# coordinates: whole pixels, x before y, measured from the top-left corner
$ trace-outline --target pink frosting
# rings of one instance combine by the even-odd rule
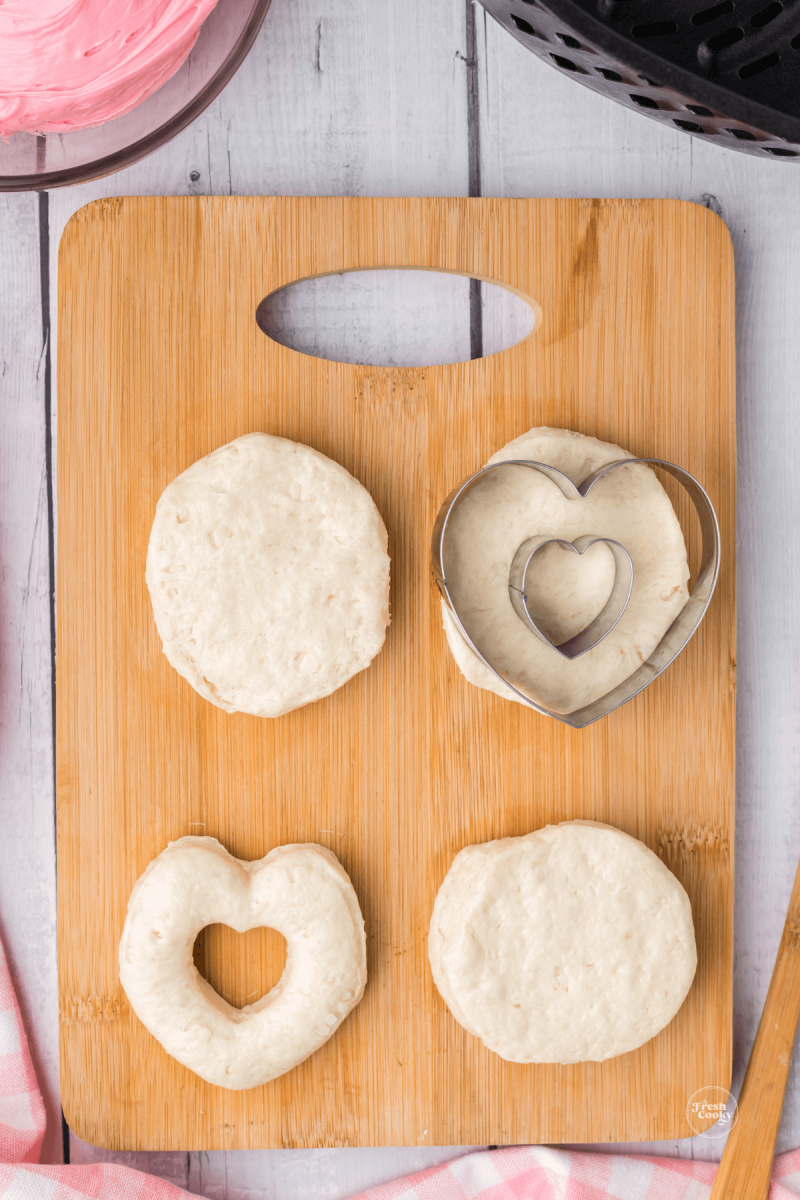
[[[158,89],[179,67],[194,45],[200,26],[218,0],[0,0],[0,136],[6,137],[17,132],[64,132],[98,125],[126,113]]]

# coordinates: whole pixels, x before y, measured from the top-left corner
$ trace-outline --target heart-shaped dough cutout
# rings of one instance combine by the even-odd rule
[[[212,1084],[238,1091],[264,1084],[298,1065],[323,1045],[362,998],[367,976],[364,924],[353,885],[334,854],[319,844],[279,846],[259,861],[236,860],[214,837],[184,837],[173,843],[148,865],[132,891],[119,949],[120,980],[135,1014],[171,1056]],[[286,966],[278,984],[256,1003],[238,1010],[226,1002],[198,973],[193,961],[193,946],[200,929],[219,922],[241,932],[260,926],[277,929],[287,941]]]

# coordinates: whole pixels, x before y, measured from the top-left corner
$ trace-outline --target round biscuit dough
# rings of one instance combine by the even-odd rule
[[[502,1058],[513,1062],[569,1063],[604,1060],[631,1051],[653,1037],[672,1020],[688,992],[696,970],[697,958],[690,902],[680,882],[645,845],[616,828],[575,820],[528,834],[467,847],[457,855],[436,897],[429,932],[429,958],[435,983],[456,1020]]]
[[[331,1037],[362,997],[367,977],[364,923],[351,881],[333,853],[316,843],[277,847],[261,860],[250,862],[235,859],[215,838],[186,836],[176,841],[150,862],[132,890],[119,949],[120,981],[136,1015],[170,1055],[211,1084],[238,1091],[264,1084],[304,1061]],[[287,940],[287,964],[277,985],[254,1004],[238,1009],[227,1003],[197,971],[192,957],[195,939],[204,926],[221,922],[242,933],[258,926],[277,929]]]
[[[389,618],[389,564],[386,528],[369,493],[343,467],[305,445],[259,432],[240,437],[196,462],[169,484],[158,501],[147,554],[146,577],[156,623],[168,661],[205,699],[226,710],[273,718],[328,695],[370,664],[383,645]]]
[[[599,480],[585,500],[568,500],[550,480],[526,468],[491,475],[467,496],[451,520],[450,553],[445,565],[448,583],[466,630],[488,659],[536,703],[559,713],[570,713],[596,700],[629,677],[648,657],[687,602],[689,572],[684,538],[669,497],[651,468],[639,464],[620,468]],[[522,542],[536,534],[572,540],[587,532],[619,541],[631,555],[634,571],[633,591],[624,615],[603,641],[579,658],[569,661],[529,630],[514,611],[507,589],[512,558]],[[584,628],[603,607],[613,584],[613,556],[602,544],[580,558],[554,547],[541,551],[539,574],[545,592],[548,630],[566,640]],[[518,458],[555,465],[577,485],[600,465],[632,456],[620,447],[569,430],[537,428],[511,442],[490,458],[487,465]],[[525,703],[474,654],[442,600],[443,621],[448,644],[460,670],[470,683],[512,700]]]

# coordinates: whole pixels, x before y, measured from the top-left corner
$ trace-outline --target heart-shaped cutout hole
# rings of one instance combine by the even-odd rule
[[[280,979],[286,965],[287,949],[286,939],[275,929],[259,927],[240,933],[225,924],[213,924],[202,929],[195,942],[193,952],[194,963],[200,975],[233,1007],[240,1009],[254,1004],[273,989]]]

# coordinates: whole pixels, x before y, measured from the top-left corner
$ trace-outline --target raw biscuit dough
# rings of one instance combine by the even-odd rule
[[[670,499],[652,469],[641,464],[617,469],[597,482],[586,500],[570,500],[547,478],[523,467],[490,475],[466,497],[451,519],[451,552],[445,564],[448,583],[465,627],[490,660],[537,703],[558,713],[568,713],[584,707],[628,678],[651,653],[687,602],[689,573],[684,538]],[[616,627],[592,650],[570,662],[535,636],[516,615],[507,592],[512,557],[523,541],[537,533],[571,540],[588,533],[617,540],[626,548],[634,564],[634,586],[628,606]],[[581,558],[552,546],[540,553],[547,558],[538,573],[549,604],[544,624],[562,639],[574,636],[599,613],[613,585],[613,556],[600,544]],[[561,469],[576,485],[601,465],[632,455],[617,446],[567,430],[538,428],[518,437],[489,459],[490,464],[517,458],[543,462]],[[473,684],[524,704],[471,650],[443,601],[444,628],[450,648],[462,673]]]
[[[136,1015],[170,1055],[211,1084],[238,1091],[261,1085],[297,1066],[326,1042],[362,997],[367,977],[364,923],[352,884],[333,853],[317,844],[279,846],[258,862],[234,859],[215,838],[186,836],[178,840],[152,860],[133,888],[119,949],[120,980]],[[277,929],[287,940],[286,966],[278,984],[254,1004],[238,1009],[228,1004],[198,973],[193,962],[193,945],[201,929],[219,922],[241,932],[260,926]]]
[[[603,1060],[631,1051],[653,1037],[672,1020],[688,992],[698,964],[690,902],[679,881],[645,845],[616,828],[591,822],[575,821],[547,827],[528,835],[469,846],[457,855],[436,898],[429,933],[429,957],[435,983],[456,1020],[502,1058],[515,1062],[568,1063]]]
[[[389,563],[386,528],[369,493],[343,467],[307,446],[261,432],[240,437],[196,462],[169,484],[158,501],[148,549],[146,575],[156,623],[168,661],[203,697],[227,711],[273,718],[330,694],[368,665],[383,646],[388,620]]]

